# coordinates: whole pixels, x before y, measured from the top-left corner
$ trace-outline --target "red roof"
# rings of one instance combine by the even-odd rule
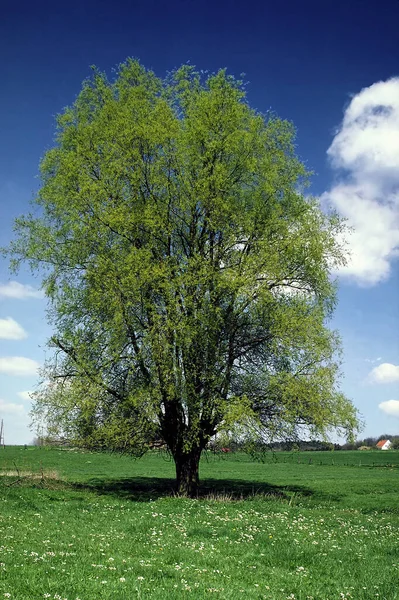
[[[389,440],[380,440],[376,445],[376,447],[380,448],[384,446]]]

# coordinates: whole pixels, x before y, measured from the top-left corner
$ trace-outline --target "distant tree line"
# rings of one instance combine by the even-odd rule
[[[212,439],[208,446],[208,450],[215,452],[237,452],[241,451],[255,454],[259,452],[272,451],[322,451],[357,450],[361,448],[368,449],[375,449],[378,442],[385,439],[390,439],[393,449],[399,449],[399,435],[392,435],[384,434],[377,437],[367,437],[363,439],[359,439],[352,443],[346,443],[342,444],[334,443],[323,440],[289,440],[267,443],[263,441],[251,442],[250,445],[246,441],[240,442],[236,440],[229,440],[224,437],[220,439]],[[64,438],[53,438],[50,436],[38,436],[32,441],[32,445],[37,446],[69,446],[73,443]],[[151,446],[152,450],[165,449],[164,443],[160,440],[154,442]]]
[[[356,440],[356,442],[352,443],[346,443],[341,446],[341,449],[346,450],[356,449],[363,448],[368,448],[372,449],[376,448],[377,443],[382,440],[390,440],[392,445],[391,447],[394,449],[399,449],[399,434],[397,435],[383,434],[377,437],[367,437],[363,439]]]
[[[366,449],[375,449],[378,441],[388,439],[391,441],[393,449],[399,449],[399,435],[392,435],[384,434],[377,437],[367,437],[363,439],[359,439],[351,443],[339,444],[317,439],[311,440],[289,440],[266,443],[260,440],[249,444],[245,441],[239,442],[235,440],[230,442],[224,438],[219,440],[212,440],[209,446],[210,449],[216,452],[220,452],[227,447],[230,451],[243,451],[255,454],[269,450],[274,452],[283,451],[322,451],[357,450],[361,448]]]

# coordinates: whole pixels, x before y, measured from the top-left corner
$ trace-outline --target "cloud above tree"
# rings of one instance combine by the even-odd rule
[[[33,391],[20,391],[19,393],[18,391],[18,396],[25,401],[31,401],[32,399],[32,397]]]
[[[4,319],[0,319],[0,339],[19,340],[23,339],[27,337],[27,333],[25,331],[22,326],[10,317]]]
[[[336,184],[321,196],[322,203],[333,208],[346,218],[349,226],[353,228],[352,234],[346,236],[348,248],[352,257],[347,265],[339,270],[339,274],[350,279],[363,286],[375,285],[387,279],[391,273],[392,264],[399,255],[399,78],[393,78],[386,81],[376,83],[362,90],[354,96],[345,111],[343,120],[328,151],[328,155],[337,174]]]
[[[44,296],[43,292],[34,288],[30,285],[20,283],[16,281],[10,281],[6,283],[0,284],[0,298],[16,299],[39,298],[43,298]]]
[[[7,402],[6,400],[0,399],[0,414],[10,416],[8,415],[20,416],[25,414],[25,409],[23,405],[14,403]]]
[[[379,407],[385,414],[399,418],[399,400],[389,400],[379,404]]]
[[[399,365],[395,365],[390,363],[383,363],[378,366],[372,369],[368,376],[368,382],[373,383],[391,383],[399,381]]]
[[[36,361],[29,358],[17,356],[11,357],[0,357],[0,372],[8,375],[17,376],[36,376],[41,365]]]

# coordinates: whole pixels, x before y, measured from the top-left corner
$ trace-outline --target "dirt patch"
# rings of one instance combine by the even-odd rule
[[[59,474],[56,470],[47,470],[36,472],[31,471],[5,470],[0,470],[0,477],[13,477],[33,479],[37,480],[46,479],[56,480],[60,479]]]

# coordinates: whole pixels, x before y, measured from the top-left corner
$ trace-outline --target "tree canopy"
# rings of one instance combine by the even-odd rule
[[[43,288],[49,300],[49,318],[55,331],[49,343],[56,349],[49,369],[51,382],[36,395],[35,417],[45,417],[49,426],[90,447],[142,452],[155,440],[162,439],[175,459],[178,491],[193,495],[197,489],[199,456],[213,435],[236,428],[244,435],[252,428],[281,438],[305,428],[312,434],[326,435],[335,428],[348,433],[358,426],[355,408],[337,387],[340,337],[326,326],[336,302],[336,288],[329,272],[346,259],[337,240],[343,226],[336,214],[323,214],[316,200],[305,194],[308,173],[296,155],[294,126],[272,114],[260,114],[248,105],[243,84],[222,70],[208,76],[185,64],[162,80],[131,58],[120,66],[113,81],[97,70],[86,80],[75,102],[58,117],[55,146],[46,152],[41,164],[42,186],[34,202],[35,212],[16,221],[17,236],[10,249],[15,269],[24,260],[43,274]]]

